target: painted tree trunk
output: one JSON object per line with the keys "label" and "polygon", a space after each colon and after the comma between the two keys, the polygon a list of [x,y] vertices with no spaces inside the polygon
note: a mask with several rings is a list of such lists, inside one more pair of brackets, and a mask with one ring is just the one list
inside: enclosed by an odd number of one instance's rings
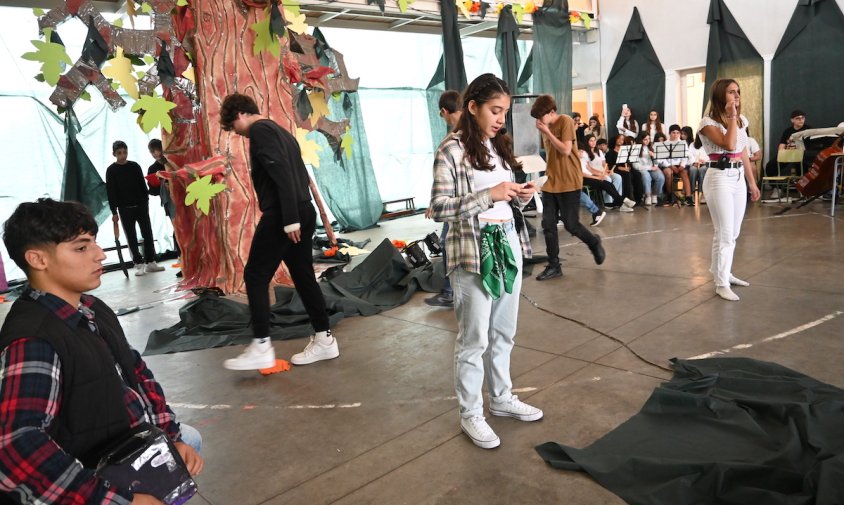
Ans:
{"label": "painted tree trunk", "polygon": [[[248,28],[264,15],[262,10],[245,6],[236,0],[195,0],[191,2],[196,23],[193,47],[197,92],[201,110],[193,109],[193,122],[175,120],[173,133],[166,150],[170,156],[181,155],[181,159],[175,160],[180,166],[212,156],[222,155],[229,158],[231,170],[221,179],[229,188],[214,199],[208,216],[202,215],[193,207],[178,206],[176,222],[177,240],[182,244],[183,266],[186,284],[193,286],[217,286],[226,293],[244,292],[243,271],[260,214],[249,171],[248,160],[248,139],[223,131],[219,124],[220,107],[225,96],[235,92],[246,94],[254,98],[262,114],[295,133],[291,90],[282,75],[280,60],[265,52],[253,55],[254,32]],[[172,190],[177,201],[184,201],[186,184],[192,182],[177,179],[173,184]],[[283,265],[276,276],[276,282],[292,285]],[[281,51],[287,51],[287,42],[285,38]]]}

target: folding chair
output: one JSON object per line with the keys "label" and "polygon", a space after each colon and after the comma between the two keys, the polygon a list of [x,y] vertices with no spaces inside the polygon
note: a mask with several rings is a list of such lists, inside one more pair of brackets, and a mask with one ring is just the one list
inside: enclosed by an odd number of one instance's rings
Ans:
{"label": "folding chair", "polygon": [[[804,150],[800,149],[783,149],[778,151],[777,158],[777,176],[763,176],[761,179],[761,190],[764,194],[766,182],[769,188],[777,188],[779,192],[776,202],[783,202],[782,195],[784,189],[786,203],[791,203],[790,190],[794,183],[803,174],[803,164]],[[773,199],[765,201],[771,203]],[[799,166],[799,172],[795,165]]]}

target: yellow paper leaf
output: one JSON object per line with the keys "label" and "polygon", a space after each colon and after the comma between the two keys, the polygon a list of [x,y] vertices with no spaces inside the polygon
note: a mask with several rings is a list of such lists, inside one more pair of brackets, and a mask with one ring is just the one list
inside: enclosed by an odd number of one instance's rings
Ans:
{"label": "yellow paper leaf", "polygon": [[195,72],[193,67],[191,66],[183,72],[182,76],[189,80],[195,84],[196,84]]}
{"label": "yellow paper leaf", "polygon": [[310,117],[311,126],[314,127],[321,117],[329,115],[329,111],[324,92],[316,90],[313,90],[308,96],[312,109],[312,113]]}
{"label": "yellow paper leaf", "polygon": [[[466,5],[466,3],[460,0],[456,0],[456,4],[459,9],[460,9],[462,13],[467,19],[471,19],[471,17],[469,9]],[[468,3],[471,5],[471,2]]]}
{"label": "yellow paper leaf", "polygon": [[112,79],[120,84],[129,96],[136,100],[140,97],[137,84],[137,79],[133,73],[134,69],[130,60],[124,56],[124,52],[122,47],[117,46],[115,56],[106,62],[107,66],[102,69],[103,75]]}
{"label": "yellow paper leaf", "polygon": [[307,17],[303,14],[295,14],[288,9],[284,8],[284,18],[288,21],[287,28],[291,31],[295,32],[299,34],[305,34],[309,27],[305,21]]}
{"label": "yellow paper leaf", "polygon": [[306,138],[309,132],[308,130],[296,127],[296,138],[300,146],[301,153],[303,162],[311,165],[315,168],[320,167],[319,153],[322,149],[317,142]]}

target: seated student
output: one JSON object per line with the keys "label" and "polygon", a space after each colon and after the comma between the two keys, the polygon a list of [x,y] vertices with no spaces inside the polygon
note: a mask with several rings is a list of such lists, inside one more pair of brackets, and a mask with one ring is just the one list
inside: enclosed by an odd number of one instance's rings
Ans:
{"label": "seated student", "polygon": [[[791,111],[790,118],[791,126],[785,129],[782,134],[778,146],[778,152],[787,149],[794,149],[796,145],[789,139],[794,133],[813,128],[806,123],[806,113],[799,109]],[[776,156],[766,164],[765,170],[766,176],[776,176],[779,170]],[[792,167],[799,171],[799,165],[795,164],[789,164],[785,169],[786,175]],[[780,195],[772,193],[771,198],[778,198]]]}
{"label": "seated student", "polygon": [[622,185],[619,191],[624,197],[634,200],[635,203],[641,204],[643,197],[643,189],[639,177],[633,177],[631,172],[632,164],[629,160],[622,163],[618,163],[618,156],[623,145],[633,145],[633,140],[621,134],[614,137],[613,145],[606,155],[606,161],[609,169],[620,176],[622,181]]}
{"label": "seated student", "polygon": [[[581,164],[584,165],[591,175],[599,177],[607,181],[611,182],[617,192],[621,195],[622,189],[622,177],[618,174],[611,170],[606,161],[604,152],[597,147],[597,140],[593,137],[588,137],[579,143],[579,148],[581,160]],[[604,194],[604,200],[605,204],[609,204],[612,199],[610,194]],[[625,207],[621,210],[625,212],[632,211],[632,205],[636,203],[631,201],[631,205]]]}
{"label": "seated student", "polygon": [[[583,174],[583,186],[602,191],[613,200],[607,207],[620,209],[618,210],[622,212],[633,212],[633,207],[636,203],[631,200],[625,198],[621,195],[613,184],[608,180],[607,173],[592,167],[588,162],[588,155],[581,154],[581,167]],[[581,152],[588,149],[588,145],[582,145]]]}
{"label": "seated student", "polygon": [[686,142],[687,162],[686,166],[688,173],[690,184],[690,189],[693,190],[696,188],[702,192],[703,182],[708,166],[708,157],[702,159],[702,146],[700,150],[695,142],[695,136],[691,127],[686,126],[681,129],[681,139]]}
{"label": "seated student", "polygon": [[100,286],[105,255],[95,241],[98,227],[93,217],[83,204],[42,199],[32,203],[21,203],[4,225],[4,241],[11,258],[26,273],[28,284],[12,306],[0,331],[0,503],[39,504],[162,504],[153,497],[116,488],[93,473],[102,447],[124,438],[129,430],[145,422],[160,427],[172,440],[191,474],[199,474],[204,462],[197,452],[202,440],[195,428],[177,422],[160,386],[136,350],[130,347],[114,312],[98,298],[83,294]]}
{"label": "seated student", "polygon": [[651,140],[650,135],[646,132],[642,132],[637,140],[642,146],[639,157],[632,162],[633,167],[639,174],[641,178],[644,192],[644,205],[657,205],[665,182],[664,175],[655,162],[655,155],[651,146]]}
{"label": "seated student", "polygon": [[[686,156],[685,157],[671,158],[663,160],[659,160],[658,164],[663,171],[665,178],[665,185],[668,196],[666,200],[665,204],[672,205],[677,201],[672,188],[673,179],[675,174],[679,175],[683,183],[683,191],[686,199],[682,203],[689,206],[695,206],[694,201],[691,195],[691,188],[688,173],[686,168],[687,160]],[[675,142],[681,141],[681,129],[678,124],[674,124],[669,127],[669,142]]]}
{"label": "seated student", "polygon": [[598,115],[594,115],[589,118],[588,124],[583,131],[583,136],[586,137],[590,135],[595,137],[597,139],[606,139],[607,137],[606,128],[601,125]]}

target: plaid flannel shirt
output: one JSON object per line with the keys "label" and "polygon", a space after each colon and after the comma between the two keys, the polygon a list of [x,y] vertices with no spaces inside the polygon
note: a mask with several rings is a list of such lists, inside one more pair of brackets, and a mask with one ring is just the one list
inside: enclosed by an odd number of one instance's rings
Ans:
{"label": "plaid flannel shirt", "polygon": [[[61,363],[54,349],[45,341],[34,336],[25,336],[13,342],[0,353],[0,469],[0,492],[6,493],[16,501],[24,497],[22,503],[53,504],[108,504],[129,505],[133,498],[131,493],[120,492],[108,486],[89,469],[84,468],[80,462],[65,452],[50,438],[47,431],[58,414],[62,397]],[[134,372],[139,386],[137,391],[126,385],[124,391],[124,400],[132,428],[146,421],[157,425],[174,440],[180,440],[180,429],[173,412],[167,405],[161,388],[137,351],[133,349],[135,364]],[[80,308],[74,308],[63,300],[51,294],[29,289],[21,295],[31,297],[48,309],[73,329],[94,323],[95,314],[90,308],[95,300],[92,296],[82,295]]]}
{"label": "plaid flannel shirt", "polygon": [[[434,179],[431,196],[432,217],[436,222],[449,222],[449,231],[446,237],[446,252],[449,259],[447,275],[458,267],[480,275],[480,246],[481,228],[478,218],[479,214],[491,208],[494,203],[491,197],[491,188],[474,192],[474,169],[464,158],[459,132],[453,132],[446,137],[440,145],[436,153],[434,163]],[[532,252],[527,227],[521,225],[520,239],[523,257],[532,257]],[[524,206],[527,202],[520,202],[520,206]],[[510,175],[512,181],[514,176],[511,170]]]}

